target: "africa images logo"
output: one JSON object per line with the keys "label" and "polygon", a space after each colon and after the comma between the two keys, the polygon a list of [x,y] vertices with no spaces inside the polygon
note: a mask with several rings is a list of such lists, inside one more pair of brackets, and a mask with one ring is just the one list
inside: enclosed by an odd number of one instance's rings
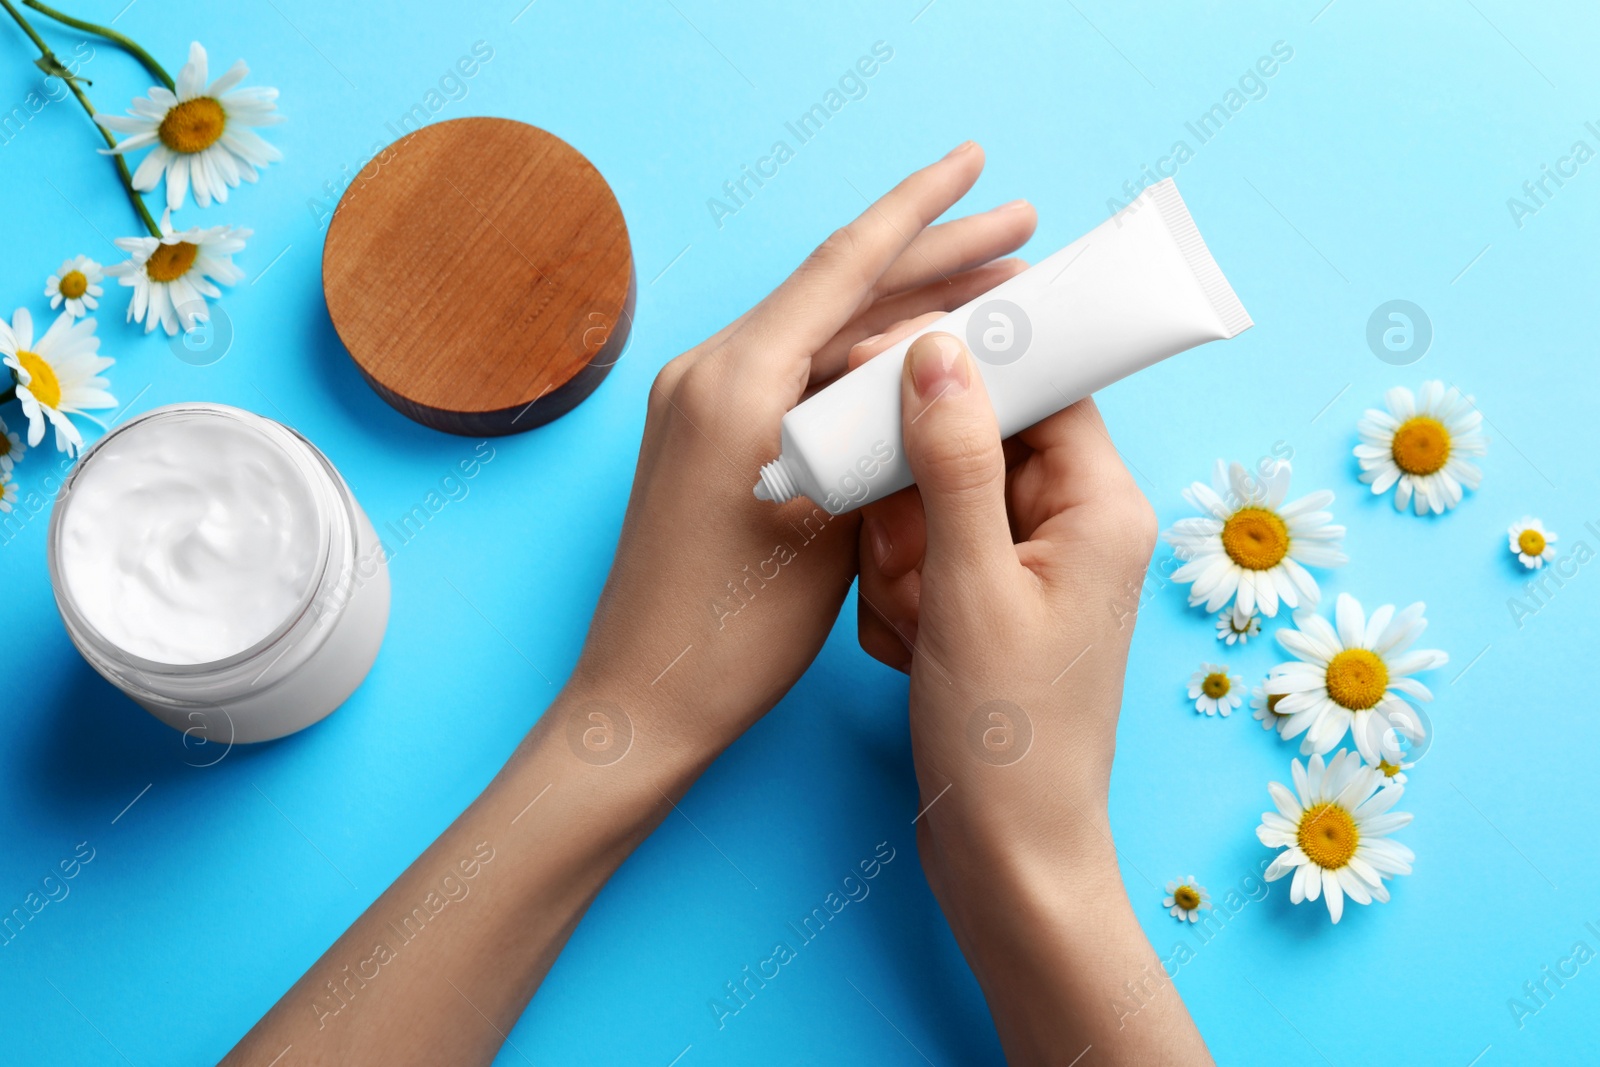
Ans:
{"label": "africa images logo", "polygon": [[967,321],[966,338],[970,350],[978,360],[993,365],[1006,365],[1016,362],[1025,354],[1032,340],[1031,321],[1022,307],[1012,301],[1001,299],[991,299],[976,307]]}

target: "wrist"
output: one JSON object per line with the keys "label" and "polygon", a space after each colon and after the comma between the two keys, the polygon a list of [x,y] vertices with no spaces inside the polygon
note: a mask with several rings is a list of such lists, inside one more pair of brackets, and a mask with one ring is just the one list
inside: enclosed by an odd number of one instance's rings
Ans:
{"label": "wrist", "polygon": [[554,699],[485,791],[476,816],[512,845],[513,865],[543,887],[567,885],[576,901],[592,893],[657,826],[710,761],[704,752],[678,743],[653,727],[656,720],[629,708],[600,690],[569,685]]}
{"label": "wrist", "polygon": [[634,671],[616,669],[610,657],[592,657],[586,652],[541,720],[542,724],[564,713],[563,728],[573,731],[569,741],[582,746],[591,762],[603,762],[612,757],[634,761],[635,752],[626,749],[625,758],[609,746],[606,722],[618,726],[617,739],[645,748],[651,761],[663,761],[673,775],[693,767],[696,776],[769,707],[740,699],[738,685],[722,684],[705,693],[703,684],[689,687],[697,696],[680,687],[678,669],[695,651],[691,644],[675,663],[669,660],[666,669],[652,678]]}
{"label": "wrist", "polygon": [[[1086,836],[1066,843],[1036,832],[1032,824],[1011,829],[1011,839],[997,844],[991,836],[953,833],[950,819],[944,826],[932,825],[918,837],[930,881],[958,943],[988,1001],[1009,1063],[1063,1063],[1062,1050],[1100,1043],[1110,1053],[1112,1044],[1095,1035],[1099,1025],[1091,1013],[1065,1011],[1066,1005],[1092,1005],[1106,1001],[1123,980],[1148,973],[1152,955],[1123,886],[1114,846],[1093,827]],[[1107,1062],[1142,1062],[1111,1055]]]}
{"label": "wrist", "polygon": [[1105,804],[1069,799],[1051,787],[1040,801],[1022,806],[997,803],[989,796],[978,802],[953,803],[958,785],[926,813],[918,845],[933,886],[1001,910],[1023,909],[1028,914],[1045,914],[1059,907],[1124,894]]}
{"label": "wrist", "polygon": [[690,735],[673,711],[663,703],[644,700],[622,689],[572,680],[564,686],[512,754],[503,773],[527,779],[543,776],[544,780],[571,789],[592,790],[597,801],[626,806],[652,806],[663,802],[663,796],[679,797],[721,751]]}

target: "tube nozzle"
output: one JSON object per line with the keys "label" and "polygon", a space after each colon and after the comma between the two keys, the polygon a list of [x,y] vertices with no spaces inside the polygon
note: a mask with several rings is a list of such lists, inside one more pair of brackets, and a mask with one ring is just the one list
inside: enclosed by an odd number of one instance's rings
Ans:
{"label": "tube nozzle", "polygon": [[765,465],[760,470],[760,479],[753,489],[755,498],[781,504],[799,496],[799,490],[784,462],[784,458],[781,456]]}

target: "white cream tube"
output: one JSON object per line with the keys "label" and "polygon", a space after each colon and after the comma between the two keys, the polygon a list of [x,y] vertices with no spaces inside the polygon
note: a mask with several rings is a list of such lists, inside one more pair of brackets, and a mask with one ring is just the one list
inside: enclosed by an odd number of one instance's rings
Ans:
{"label": "white cream tube", "polygon": [[900,384],[905,351],[918,335],[939,330],[963,338],[975,356],[1004,437],[1011,436],[1101,388],[1172,355],[1211,340],[1233,338],[1253,323],[1209,252],[1171,178],[1152,186],[1127,208],[1065,248],[907,338],[794,407],[781,421],[781,456],[762,468],[755,496],[780,503],[804,494],[832,514],[842,514],[914,483],[902,446]]}

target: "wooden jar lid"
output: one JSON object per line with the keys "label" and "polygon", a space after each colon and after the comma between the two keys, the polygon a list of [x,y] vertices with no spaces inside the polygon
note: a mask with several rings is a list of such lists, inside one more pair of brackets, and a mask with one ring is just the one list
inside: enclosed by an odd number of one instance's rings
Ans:
{"label": "wooden jar lid", "polygon": [[495,118],[464,118],[428,125],[378,153],[343,193],[326,237],[322,274],[326,301],[335,329],[367,381],[391,405],[417,422],[459,435],[502,435],[528,430],[568,412],[595,389],[621,355],[630,330],[636,292],[632,252],[622,211],[608,184],[584,156],[556,136],[525,123]]}

